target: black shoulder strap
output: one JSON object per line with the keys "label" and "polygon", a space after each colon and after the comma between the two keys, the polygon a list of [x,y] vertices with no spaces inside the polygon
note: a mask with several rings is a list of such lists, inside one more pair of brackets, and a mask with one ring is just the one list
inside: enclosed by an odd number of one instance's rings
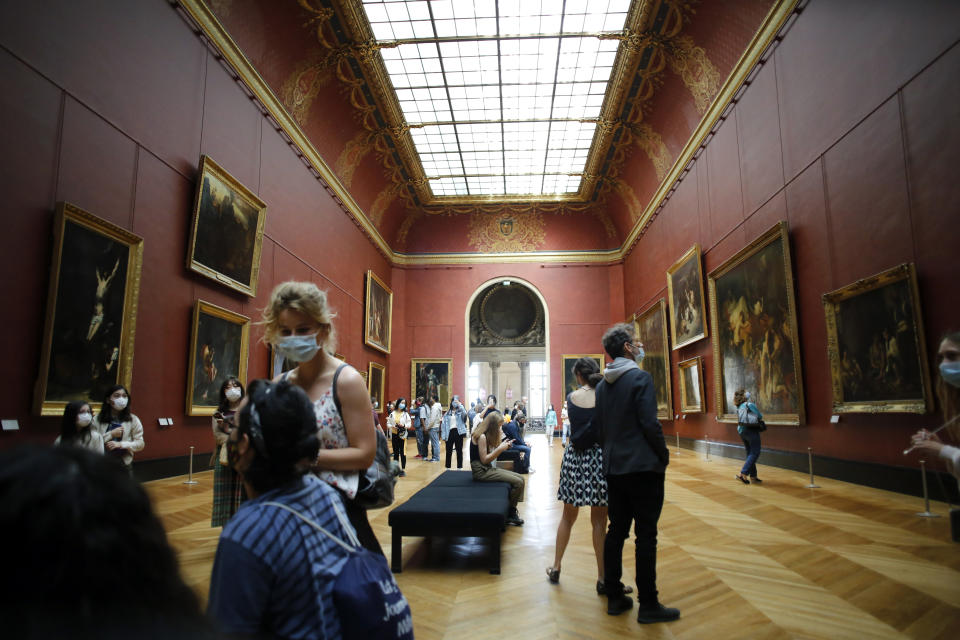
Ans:
{"label": "black shoulder strap", "polygon": [[341,406],[337,392],[337,381],[342,369],[348,365],[345,363],[341,363],[337,368],[334,374],[331,388],[331,392],[335,403],[336,408],[338,412],[342,418],[342,411]]}

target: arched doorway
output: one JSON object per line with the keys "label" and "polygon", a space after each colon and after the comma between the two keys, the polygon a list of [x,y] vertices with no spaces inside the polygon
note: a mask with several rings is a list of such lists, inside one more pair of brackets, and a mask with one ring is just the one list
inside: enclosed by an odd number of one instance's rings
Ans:
{"label": "arched doorway", "polygon": [[471,400],[489,393],[496,394],[501,409],[526,396],[528,414],[535,419],[543,416],[549,385],[549,310],[540,291],[527,281],[510,276],[503,276],[483,283],[470,296],[465,311],[465,361],[467,365],[467,392]]}

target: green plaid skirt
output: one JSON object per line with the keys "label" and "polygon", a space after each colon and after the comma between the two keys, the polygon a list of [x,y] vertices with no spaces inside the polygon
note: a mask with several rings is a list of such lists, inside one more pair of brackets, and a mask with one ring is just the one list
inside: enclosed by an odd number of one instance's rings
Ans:
{"label": "green plaid skirt", "polygon": [[246,498],[242,483],[237,473],[230,467],[220,464],[218,457],[214,462],[214,476],[213,501],[211,527],[223,526],[237,510],[239,506]]}

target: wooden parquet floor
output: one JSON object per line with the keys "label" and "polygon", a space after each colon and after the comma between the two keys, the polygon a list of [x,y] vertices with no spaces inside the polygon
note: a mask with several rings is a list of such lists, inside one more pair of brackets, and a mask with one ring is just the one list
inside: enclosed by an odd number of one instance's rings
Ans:
{"label": "wooden parquet floor", "polygon": [[[740,462],[714,457],[709,461],[687,449],[672,457],[666,479],[666,501],[660,522],[658,585],[663,603],[680,608],[682,619],[669,624],[639,625],[633,615],[607,616],[605,598],[595,595],[596,567],[591,544],[588,508],[582,509],[565,556],[559,585],[549,585],[543,570],[552,563],[556,530],[562,509],[556,494],[562,448],[534,435],[533,468],[520,511],[526,522],[522,528],[508,527],[502,538],[502,576],[488,575],[484,544],[477,539],[404,539],[403,570],[396,579],[412,607],[416,638],[524,639],[637,637],[670,639],[777,638],[960,638],[960,546],[950,541],[946,504],[933,503],[930,509],[943,517],[917,518],[923,506],[919,499],[818,477],[819,489],[806,489],[807,475],[759,465],[763,485],[744,485],[734,479]],[[147,483],[147,489],[178,553],[184,577],[205,602],[219,529],[209,527],[213,472],[198,473],[199,485],[183,485],[184,476]],[[399,504],[444,470],[443,465],[408,458],[407,475],[396,485]],[[371,511],[371,523],[389,559],[391,537],[387,510]],[[629,540],[624,549],[625,577],[633,576],[633,545]]]}

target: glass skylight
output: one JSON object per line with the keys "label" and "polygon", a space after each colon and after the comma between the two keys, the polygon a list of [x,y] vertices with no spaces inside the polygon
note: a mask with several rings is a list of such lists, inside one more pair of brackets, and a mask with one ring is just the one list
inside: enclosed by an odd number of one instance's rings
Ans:
{"label": "glass skylight", "polygon": [[569,195],[578,192],[596,124],[583,120],[598,119],[619,41],[598,39],[599,34],[622,32],[631,0],[361,0],[376,38],[379,42],[400,42],[399,46],[380,50],[406,122],[415,126],[410,131],[434,196]]}

